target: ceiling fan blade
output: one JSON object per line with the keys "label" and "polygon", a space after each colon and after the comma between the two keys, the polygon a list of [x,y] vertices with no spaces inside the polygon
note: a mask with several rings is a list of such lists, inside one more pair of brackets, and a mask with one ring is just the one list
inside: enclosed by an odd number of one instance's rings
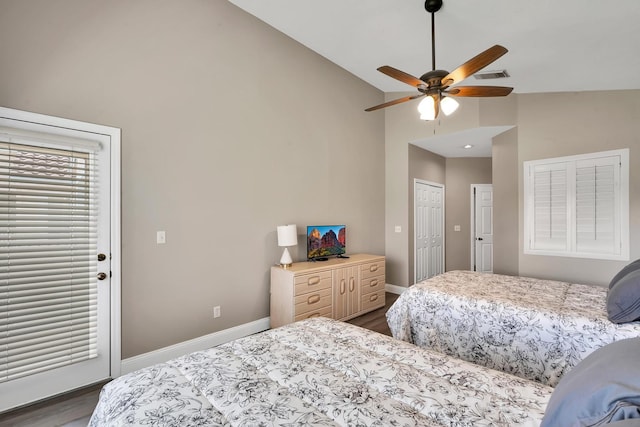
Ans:
{"label": "ceiling fan blade", "polygon": [[412,86],[417,87],[421,85],[425,86],[425,82],[415,77],[393,67],[385,65],[378,68],[377,70],[395,79]]}
{"label": "ceiling fan blade", "polygon": [[413,96],[409,96],[397,99],[365,109],[368,112],[373,111],[405,102],[424,96],[425,95],[421,93]]}
{"label": "ceiling fan blade", "polygon": [[487,97],[506,96],[512,92],[513,88],[509,87],[493,86],[457,86],[442,92],[447,95],[465,97]]}
{"label": "ceiling fan blade", "polygon": [[442,79],[442,84],[445,86],[449,86],[459,82],[490,64],[508,52],[506,48],[500,45],[495,45],[464,63]]}

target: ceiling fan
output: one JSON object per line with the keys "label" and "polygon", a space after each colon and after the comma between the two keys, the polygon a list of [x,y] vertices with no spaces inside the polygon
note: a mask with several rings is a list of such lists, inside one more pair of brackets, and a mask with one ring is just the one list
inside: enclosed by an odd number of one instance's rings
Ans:
{"label": "ceiling fan", "polygon": [[508,95],[514,89],[509,87],[495,86],[451,86],[460,82],[493,62],[509,51],[501,45],[495,45],[469,60],[451,72],[435,69],[435,13],[442,7],[442,0],[425,0],[425,8],[431,15],[432,69],[418,78],[387,65],[380,67],[377,70],[391,77],[416,88],[419,92],[418,94],[397,99],[375,106],[366,109],[365,111],[373,111],[426,96],[424,100],[420,102],[418,109],[423,120],[434,120],[438,115],[441,108],[447,116],[457,109],[458,103],[450,96],[470,97],[491,97]]}

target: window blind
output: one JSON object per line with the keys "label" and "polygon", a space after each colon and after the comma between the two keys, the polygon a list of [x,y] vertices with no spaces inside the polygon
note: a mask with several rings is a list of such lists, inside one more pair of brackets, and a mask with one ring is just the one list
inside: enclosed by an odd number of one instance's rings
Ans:
{"label": "window blind", "polygon": [[629,251],[628,191],[629,187],[628,148],[603,152],[524,162],[524,252],[530,254],[605,259],[616,259],[627,260]]}
{"label": "window blind", "polygon": [[0,383],[96,357],[97,287],[97,222],[97,204],[93,189],[97,173],[91,152],[37,147],[0,141]]}
{"label": "window blind", "polygon": [[596,252],[615,253],[619,244],[616,237],[615,231],[617,223],[615,214],[618,196],[616,192],[616,177],[619,172],[619,165],[620,161],[618,157],[607,157],[598,159],[577,162],[576,171],[576,249],[580,252]]}
{"label": "window blind", "polygon": [[533,173],[534,182],[533,189],[533,207],[534,211],[533,226],[534,241],[532,246],[536,249],[549,250],[566,250],[568,245],[567,202],[568,185],[567,180],[567,163],[556,163],[547,165],[539,165],[534,168]]}

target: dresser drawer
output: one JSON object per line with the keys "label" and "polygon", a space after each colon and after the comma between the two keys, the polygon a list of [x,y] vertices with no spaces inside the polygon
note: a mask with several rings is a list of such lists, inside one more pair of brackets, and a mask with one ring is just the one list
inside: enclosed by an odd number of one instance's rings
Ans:
{"label": "dresser drawer", "polygon": [[380,291],[385,289],[385,275],[380,275],[382,276],[377,276],[369,278],[363,279],[361,281],[361,291],[362,295],[368,294],[374,292]]}
{"label": "dresser drawer", "polygon": [[294,295],[298,296],[310,292],[317,291],[321,289],[331,289],[332,285],[332,275],[331,271],[323,271],[311,274],[299,275],[295,277],[295,291]]}
{"label": "dresser drawer", "polygon": [[370,278],[376,276],[385,275],[385,261],[383,260],[374,262],[368,263],[361,265],[361,278],[364,279]]}
{"label": "dresser drawer", "polygon": [[295,315],[297,316],[308,312],[317,310],[326,306],[331,307],[332,299],[332,291],[330,287],[329,289],[322,289],[305,294],[296,296],[295,299]]}
{"label": "dresser drawer", "polygon": [[329,306],[318,308],[317,310],[313,310],[300,314],[296,314],[294,321],[304,320],[305,319],[315,317],[319,317],[321,316],[331,318],[332,316],[332,308],[329,304]]}
{"label": "dresser drawer", "polygon": [[361,297],[361,310],[369,310],[375,308],[383,307],[385,304],[385,290],[381,290],[376,292],[367,294]]}

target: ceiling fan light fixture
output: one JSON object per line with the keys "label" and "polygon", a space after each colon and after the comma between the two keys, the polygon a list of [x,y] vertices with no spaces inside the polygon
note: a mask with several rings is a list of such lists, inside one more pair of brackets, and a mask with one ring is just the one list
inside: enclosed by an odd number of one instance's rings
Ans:
{"label": "ceiling fan light fixture", "polygon": [[436,116],[436,110],[435,101],[434,97],[430,96],[426,96],[418,105],[418,110],[420,114],[420,120],[435,120]]}
{"label": "ceiling fan light fixture", "polygon": [[456,111],[459,106],[459,103],[454,99],[450,97],[443,97],[440,102],[440,106],[443,112],[446,116],[448,116],[454,112]]}
{"label": "ceiling fan light fixture", "polygon": [[[418,109],[421,120],[434,120],[438,117],[441,107],[445,115],[450,115],[459,107],[458,102],[446,96],[449,95],[463,97],[483,97],[506,96],[514,89],[509,87],[493,86],[453,86],[470,76],[475,74],[508,52],[506,48],[500,45],[495,45],[477,55],[450,72],[443,70],[436,69],[435,52],[435,13],[441,8],[443,0],[425,0],[425,10],[431,14],[431,42],[432,70],[425,73],[419,78],[387,65],[381,66],[377,70],[399,81],[414,87],[420,92],[416,95],[408,96],[390,101],[365,109],[365,111],[373,111],[413,100],[428,95],[420,103]],[[502,74],[507,75],[506,70]]]}

